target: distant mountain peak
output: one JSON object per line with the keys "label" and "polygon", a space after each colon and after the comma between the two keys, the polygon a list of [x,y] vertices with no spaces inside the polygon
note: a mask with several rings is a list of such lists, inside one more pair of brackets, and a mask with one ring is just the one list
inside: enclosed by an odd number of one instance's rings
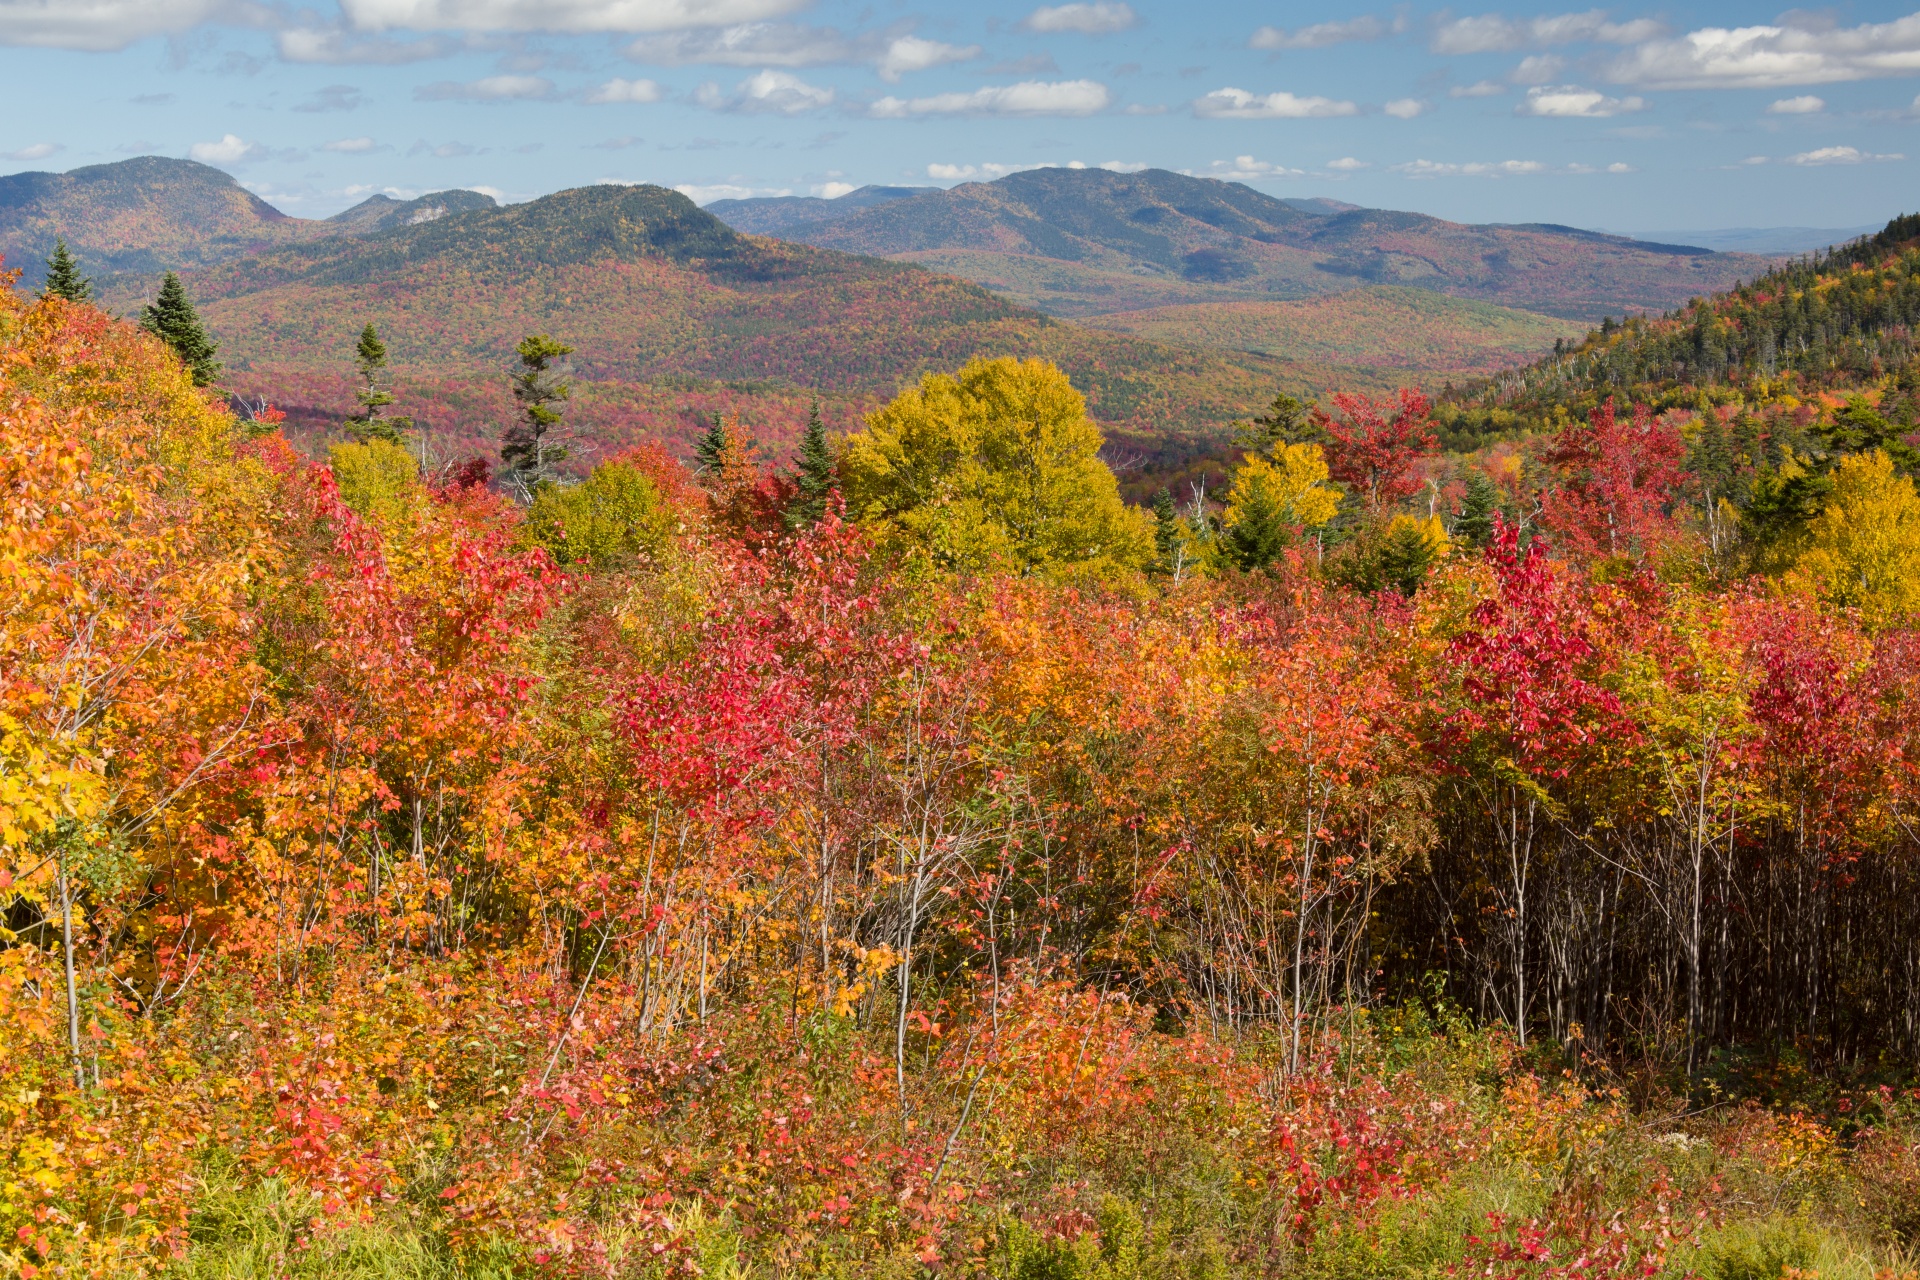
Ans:
{"label": "distant mountain peak", "polygon": [[376,194],[358,204],[325,220],[353,234],[363,234],[438,220],[451,214],[499,207],[492,196],[468,190],[449,190],[401,201],[385,194]]}

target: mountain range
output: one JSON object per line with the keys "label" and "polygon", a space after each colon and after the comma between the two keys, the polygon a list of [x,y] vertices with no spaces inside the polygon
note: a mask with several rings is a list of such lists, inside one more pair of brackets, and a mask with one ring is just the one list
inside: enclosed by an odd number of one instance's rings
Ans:
{"label": "mountain range", "polygon": [[1608,313],[1667,309],[1761,273],[1771,260],[1550,225],[1466,225],[1416,213],[1362,208],[1331,201],[1282,200],[1234,183],[1151,169],[1132,174],[1048,167],[940,190],[862,188],[860,206],[838,210],[839,201],[734,201],[710,210],[737,228],[828,248],[907,261],[976,281],[1052,315],[1075,317],[1197,303],[1299,300],[1371,285],[1405,285],[1592,324]]}

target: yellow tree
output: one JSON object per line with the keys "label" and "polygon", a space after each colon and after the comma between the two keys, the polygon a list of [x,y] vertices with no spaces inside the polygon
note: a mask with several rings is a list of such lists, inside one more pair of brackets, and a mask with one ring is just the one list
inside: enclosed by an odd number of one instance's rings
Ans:
{"label": "yellow tree", "polygon": [[1113,474],[1097,456],[1103,440],[1066,375],[1045,360],[978,359],[953,376],[931,374],[868,419],[868,429],[847,439],[840,466],[850,514],[951,568],[978,572],[995,568],[1103,577],[1142,570],[1155,551],[1150,519],[1122,503]]}
{"label": "yellow tree", "polygon": [[1920,611],[1920,499],[1911,478],[1898,474],[1884,450],[1847,457],[1834,472],[1831,500],[1810,523],[1796,570],[1821,596],[1837,604],[1858,609],[1875,629],[1900,623]]}

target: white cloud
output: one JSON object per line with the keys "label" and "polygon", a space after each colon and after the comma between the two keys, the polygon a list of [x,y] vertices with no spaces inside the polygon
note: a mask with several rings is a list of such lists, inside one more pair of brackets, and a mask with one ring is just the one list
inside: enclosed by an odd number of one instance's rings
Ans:
{"label": "white cloud", "polygon": [[1852,146],[1840,145],[1821,148],[1787,157],[1785,163],[1801,166],[1816,166],[1898,161],[1905,158],[1900,153],[1876,154],[1864,152]]}
{"label": "white cloud", "polygon": [[0,0],[0,44],[92,51],[113,51],[153,36],[178,34],[222,15],[234,7],[230,0]]}
{"label": "white cloud", "polygon": [[1639,19],[1621,23],[1613,23],[1603,9],[1514,20],[1495,13],[1443,21],[1435,27],[1430,44],[1433,52],[1452,55],[1515,51],[1526,48],[1576,43],[1636,44],[1662,36],[1667,28],[1651,19]]}
{"label": "white cloud", "polygon": [[330,141],[321,145],[320,150],[328,152],[344,154],[360,154],[373,151],[377,145],[371,137],[357,137]]}
{"label": "white cloud", "polygon": [[1072,116],[1087,116],[1105,109],[1112,99],[1106,86],[1090,79],[1058,82],[1028,81],[1006,86],[988,86],[969,92],[954,92],[907,100],[885,96],[871,105],[870,114],[879,118],[902,118],[925,115]]}
{"label": "white cloud", "polygon": [[1091,3],[1074,3],[1036,8],[1021,24],[1030,31],[1046,33],[1074,32],[1084,34],[1105,34],[1128,29],[1137,23],[1137,15],[1128,4],[1114,0],[1097,0]]}
{"label": "white cloud", "polygon": [[589,104],[641,104],[659,102],[665,95],[665,91],[661,85],[650,79],[633,79],[613,78],[599,85],[587,93],[583,101]]}
{"label": "white cloud", "polygon": [[756,188],[742,185],[721,183],[710,185],[686,184],[677,185],[672,189],[688,196],[696,205],[705,205],[721,199],[741,199],[776,196],[782,197],[792,195],[791,189]]}
{"label": "white cloud", "polygon": [[33,161],[46,158],[63,149],[62,145],[44,142],[39,142],[4,154],[4,159],[12,161]]}
{"label": "white cloud", "polygon": [[880,78],[890,83],[897,82],[902,74],[967,60],[979,56],[981,49],[979,45],[961,46],[905,35],[892,41],[877,63]]}
{"label": "white cloud", "polygon": [[1428,104],[1418,99],[1410,98],[1403,98],[1387,102],[1382,109],[1387,115],[1400,119],[1414,119],[1429,110]]}
{"label": "white cloud", "polygon": [[804,7],[805,0],[341,0],[342,9],[354,29],[377,32],[392,30],[606,33],[664,31],[762,21],[780,17]]}
{"label": "white cloud", "polygon": [[1349,173],[1361,171],[1371,167],[1370,163],[1351,157],[1344,157],[1327,162],[1326,168],[1336,172]]}
{"label": "white cloud", "polygon": [[1123,110],[1123,114],[1130,116],[1155,116],[1167,114],[1168,108],[1163,104],[1148,104],[1134,103],[1126,106]]}
{"label": "white cloud", "polygon": [[259,144],[247,142],[235,134],[227,133],[219,141],[194,143],[189,149],[190,158],[201,163],[213,165],[242,163],[266,156],[266,149]]}
{"label": "white cloud", "polygon": [[1639,96],[1615,99],[1598,92],[1571,86],[1530,88],[1525,100],[1515,108],[1515,115],[1539,117],[1596,119],[1640,111],[1647,105]]}
{"label": "white cloud", "polygon": [[1738,28],[1702,28],[1675,39],[1651,41],[1612,60],[1605,69],[1609,81],[1653,88],[1776,88],[1920,73],[1920,12],[1885,23],[1817,29],[1813,26],[1761,25]]}
{"label": "white cloud", "polygon": [[926,168],[927,175],[931,178],[944,181],[969,181],[983,178],[993,180],[1010,174],[1058,166],[1043,163],[1009,164],[986,162],[978,164],[929,163]]}
{"label": "white cloud", "polygon": [[1502,95],[1507,91],[1505,85],[1493,80],[1482,80],[1470,85],[1453,87],[1449,91],[1449,96],[1457,99],[1490,97]]}
{"label": "white cloud", "polygon": [[1342,21],[1331,21],[1298,28],[1290,32],[1273,26],[1263,26],[1255,31],[1249,41],[1249,48],[1274,51],[1324,48],[1341,43],[1379,40],[1401,28],[1401,22],[1389,23],[1377,17],[1369,15]]}
{"label": "white cloud", "polygon": [[551,81],[539,76],[506,74],[487,77],[469,82],[442,81],[417,88],[414,94],[415,100],[434,101],[502,102],[546,99],[554,96],[555,86]]}
{"label": "white cloud", "polygon": [[1193,103],[1194,115],[1204,118],[1239,119],[1289,119],[1349,116],[1359,114],[1357,104],[1316,96],[1300,97],[1285,91],[1259,95],[1237,88],[1227,87],[1210,92]]}
{"label": "white cloud", "polygon": [[792,116],[828,107],[835,101],[834,89],[815,86],[786,71],[764,70],[738,83],[732,95],[723,94],[717,85],[710,83],[701,86],[693,96],[696,104],[715,110],[753,114],[773,113]]}
{"label": "white cloud", "polygon": [[402,41],[381,37],[355,36],[338,29],[300,27],[278,32],[276,42],[280,57],[288,62],[339,65],[347,64],[398,65],[441,57],[457,50],[460,42],[441,37]]}
{"label": "white cloud", "polygon": [[1549,167],[1542,162],[1510,160],[1502,162],[1440,163],[1421,159],[1410,162],[1391,166],[1392,171],[1416,178],[1428,178],[1458,176],[1483,176],[1487,177],[1528,176],[1550,172]]}
{"label": "white cloud", "polygon": [[1103,170],[1126,174],[1141,172],[1151,167],[1145,162],[1126,162],[1114,160],[1104,162],[1101,162],[1097,167]]}
{"label": "white cloud", "polygon": [[1213,161],[1206,171],[1182,170],[1189,176],[1207,177],[1223,181],[1241,182],[1280,178],[1291,178],[1304,176],[1303,171],[1275,163],[1261,161],[1250,155],[1241,155],[1230,161]]}
{"label": "white cloud", "polygon": [[814,196],[826,199],[835,199],[850,193],[858,188],[853,184],[841,181],[830,181],[813,187],[811,192]]}
{"label": "white cloud", "polygon": [[1803,95],[1774,101],[1766,109],[1767,114],[1782,115],[1809,114],[1823,112],[1826,108],[1826,103],[1821,97],[1810,95]]}
{"label": "white cloud", "polygon": [[1565,59],[1553,54],[1542,54],[1525,57],[1508,76],[1514,84],[1527,85],[1538,85],[1551,83],[1559,78],[1566,65]]}

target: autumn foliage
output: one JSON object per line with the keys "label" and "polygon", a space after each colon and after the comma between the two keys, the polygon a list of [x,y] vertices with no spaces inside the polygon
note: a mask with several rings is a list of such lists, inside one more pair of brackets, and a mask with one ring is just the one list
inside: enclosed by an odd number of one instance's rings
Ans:
{"label": "autumn foliage", "polygon": [[[692,476],[658,451],[605,459],[591,481],[514,505],[477,470],[380,484],[299,455],[265,421],[239,424],[150,338],[84,305],[0,299],[0,574],[0,1022],[0,1269],[19,1276],[164,1274],[233,1247],[233,1205],[269,1203],[289,1242],[279,1273],[326,1274],[367,1231],[419,1242],[441,1274],[1158,1276],[1423,1274],[1628,1277],[1703,1269],[1738,1225],[1731,1204],[1816,1204],[1885,1259],[1911,1230],[1920,967],[1912,961],[1917,640],[1898,608],[1867,614],[1822,593],[1817,574],[1731,581],[1667,571],[1692,544],[1666,425],[1610,412],[1565,435],[1539,533],[1499,516],[1484,549],[1440,538],[1399,589],[1343,586],[1302,539],[1253,572],[1145,567],[1146,519],[1094,494],[1134,541],[1098,573],[1003,555],[966,574],[901,545],[889,508],[784,522],[778,476]],[[1430,478],[1424,403],[1339,401],[1314,473],[1317,519],[1392,521]],[[1009,464],[976,486],[1018,516]],[[1073,473],[1092,472],[1097,437],[1074,436]]]}

